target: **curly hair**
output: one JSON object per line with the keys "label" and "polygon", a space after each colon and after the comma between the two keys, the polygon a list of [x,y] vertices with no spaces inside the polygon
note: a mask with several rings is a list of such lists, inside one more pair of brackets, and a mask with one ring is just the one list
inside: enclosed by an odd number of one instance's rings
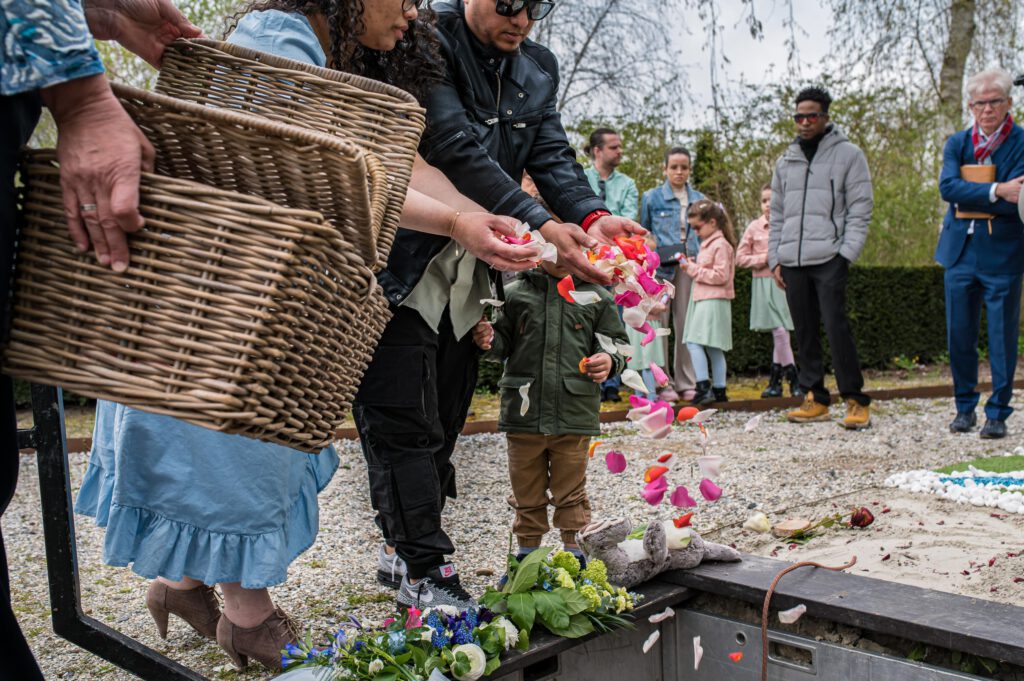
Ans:
{"label": "curly hair", "polygon": [[419,9],[418,18],[412,22],[403,40],[392,51],[377,51],[364,47],[358,40],[366,29],[363,19],[365,0],[252,0],[231,17],[225,35],[233,31],[242,16],[251,12],[272,10],[300,13],[304,15],[322,14],[329,28],[330,45],[327,57],[330,68],[374,79],[400,88],[410,93],[422,103],[431,86],[443,77],[443,63],[440,56],[437,34],[433,26],[435,14],[428,6]]}
{"label": "curly hair", "polygon": [[804,87],[796,96],[795,103],[797,105],[804,101],[810,101],[819,103],[823,113],[827,114],[833,101],[831,96],[828,91],[821,87],[817,86]]}

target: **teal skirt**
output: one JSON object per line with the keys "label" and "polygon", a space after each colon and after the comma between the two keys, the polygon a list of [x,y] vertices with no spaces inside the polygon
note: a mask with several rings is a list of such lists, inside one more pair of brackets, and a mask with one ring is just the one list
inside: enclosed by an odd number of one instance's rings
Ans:
{"label": "teal skirt", "polygon": [[726,299],[714,299],[695,301],[691,297],[688,307],[683,339],[683,343],[695,343],[703,346],[718,348],[724,351],[732,350],[732,332],[731,301]]}
{"label": "teal skirt", "polygon": [[757,331],[769,331],[779,327],[783,327],[791,332],[794,328],[785,292],[777,286],[772,277],[754,277],[752,281],[750,316],[750,329]]}

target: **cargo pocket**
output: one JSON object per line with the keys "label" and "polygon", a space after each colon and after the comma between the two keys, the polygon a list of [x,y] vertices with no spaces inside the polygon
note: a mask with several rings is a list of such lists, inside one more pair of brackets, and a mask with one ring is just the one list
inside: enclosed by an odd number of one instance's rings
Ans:
{"label": "cargo pocket", "polygon": [[600,385],[587,378],[577,377],[563,377],[563,383],[565,390],[568,394],[568,398],[561,401],[561,410],[560,419],[566,426],[579,429],[599,427],[600,393]]}
{"label": "cargo pocket", "polygon": [[[539,423],[541,405],[539,401],[540,390],[535,377],[519,376],[503,376],[498,383],[501,395],[500,408],[500,422],[506,426],[516,426],[520,427],[533,426]],[[531,384],[527,393],[529,400],[529,404],[525,414],[521,414],[523,400],[520,394],[520,389],[527,384]]]}
{"label": "cargo pocket", "polygon": [[414,540],[437,531],[441,526],[441,494],[438,475],[432,454],[427,453],[412,455],[408,460],[394,464],[391,468],[401,524],[401,534],[396,534],[395,538],[401,541]]}
{"label": "cargo pocket", "polygon": [[364,375],[355,399],[366,426],[371,432],[385,440],[389,434],[430,433],[437,408],[431,393],[427,394],[430,383],[433,357],[426,347],[417,346],[380,346]]}

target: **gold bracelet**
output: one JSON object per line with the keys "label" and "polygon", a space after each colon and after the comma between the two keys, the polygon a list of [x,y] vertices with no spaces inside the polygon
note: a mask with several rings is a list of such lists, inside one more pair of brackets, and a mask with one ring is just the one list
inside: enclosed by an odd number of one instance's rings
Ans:
{"label": "gold bracelet", "polygon": [[454,230],[458,219],[461,215],[461,211],[456,211],[451,221],[449,228],[448,237],[453,239]]}

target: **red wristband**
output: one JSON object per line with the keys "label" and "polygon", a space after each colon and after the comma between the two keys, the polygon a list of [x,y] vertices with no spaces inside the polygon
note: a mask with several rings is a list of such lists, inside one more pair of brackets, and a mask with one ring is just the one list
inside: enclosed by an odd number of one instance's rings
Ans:
{"label": "red wristband", "polygon": [[595,222],[602,217],[612,215],[608,210],[599,209],[592,212],[585,217],[581,224],[582,229],[587,232],[594,222]]}

